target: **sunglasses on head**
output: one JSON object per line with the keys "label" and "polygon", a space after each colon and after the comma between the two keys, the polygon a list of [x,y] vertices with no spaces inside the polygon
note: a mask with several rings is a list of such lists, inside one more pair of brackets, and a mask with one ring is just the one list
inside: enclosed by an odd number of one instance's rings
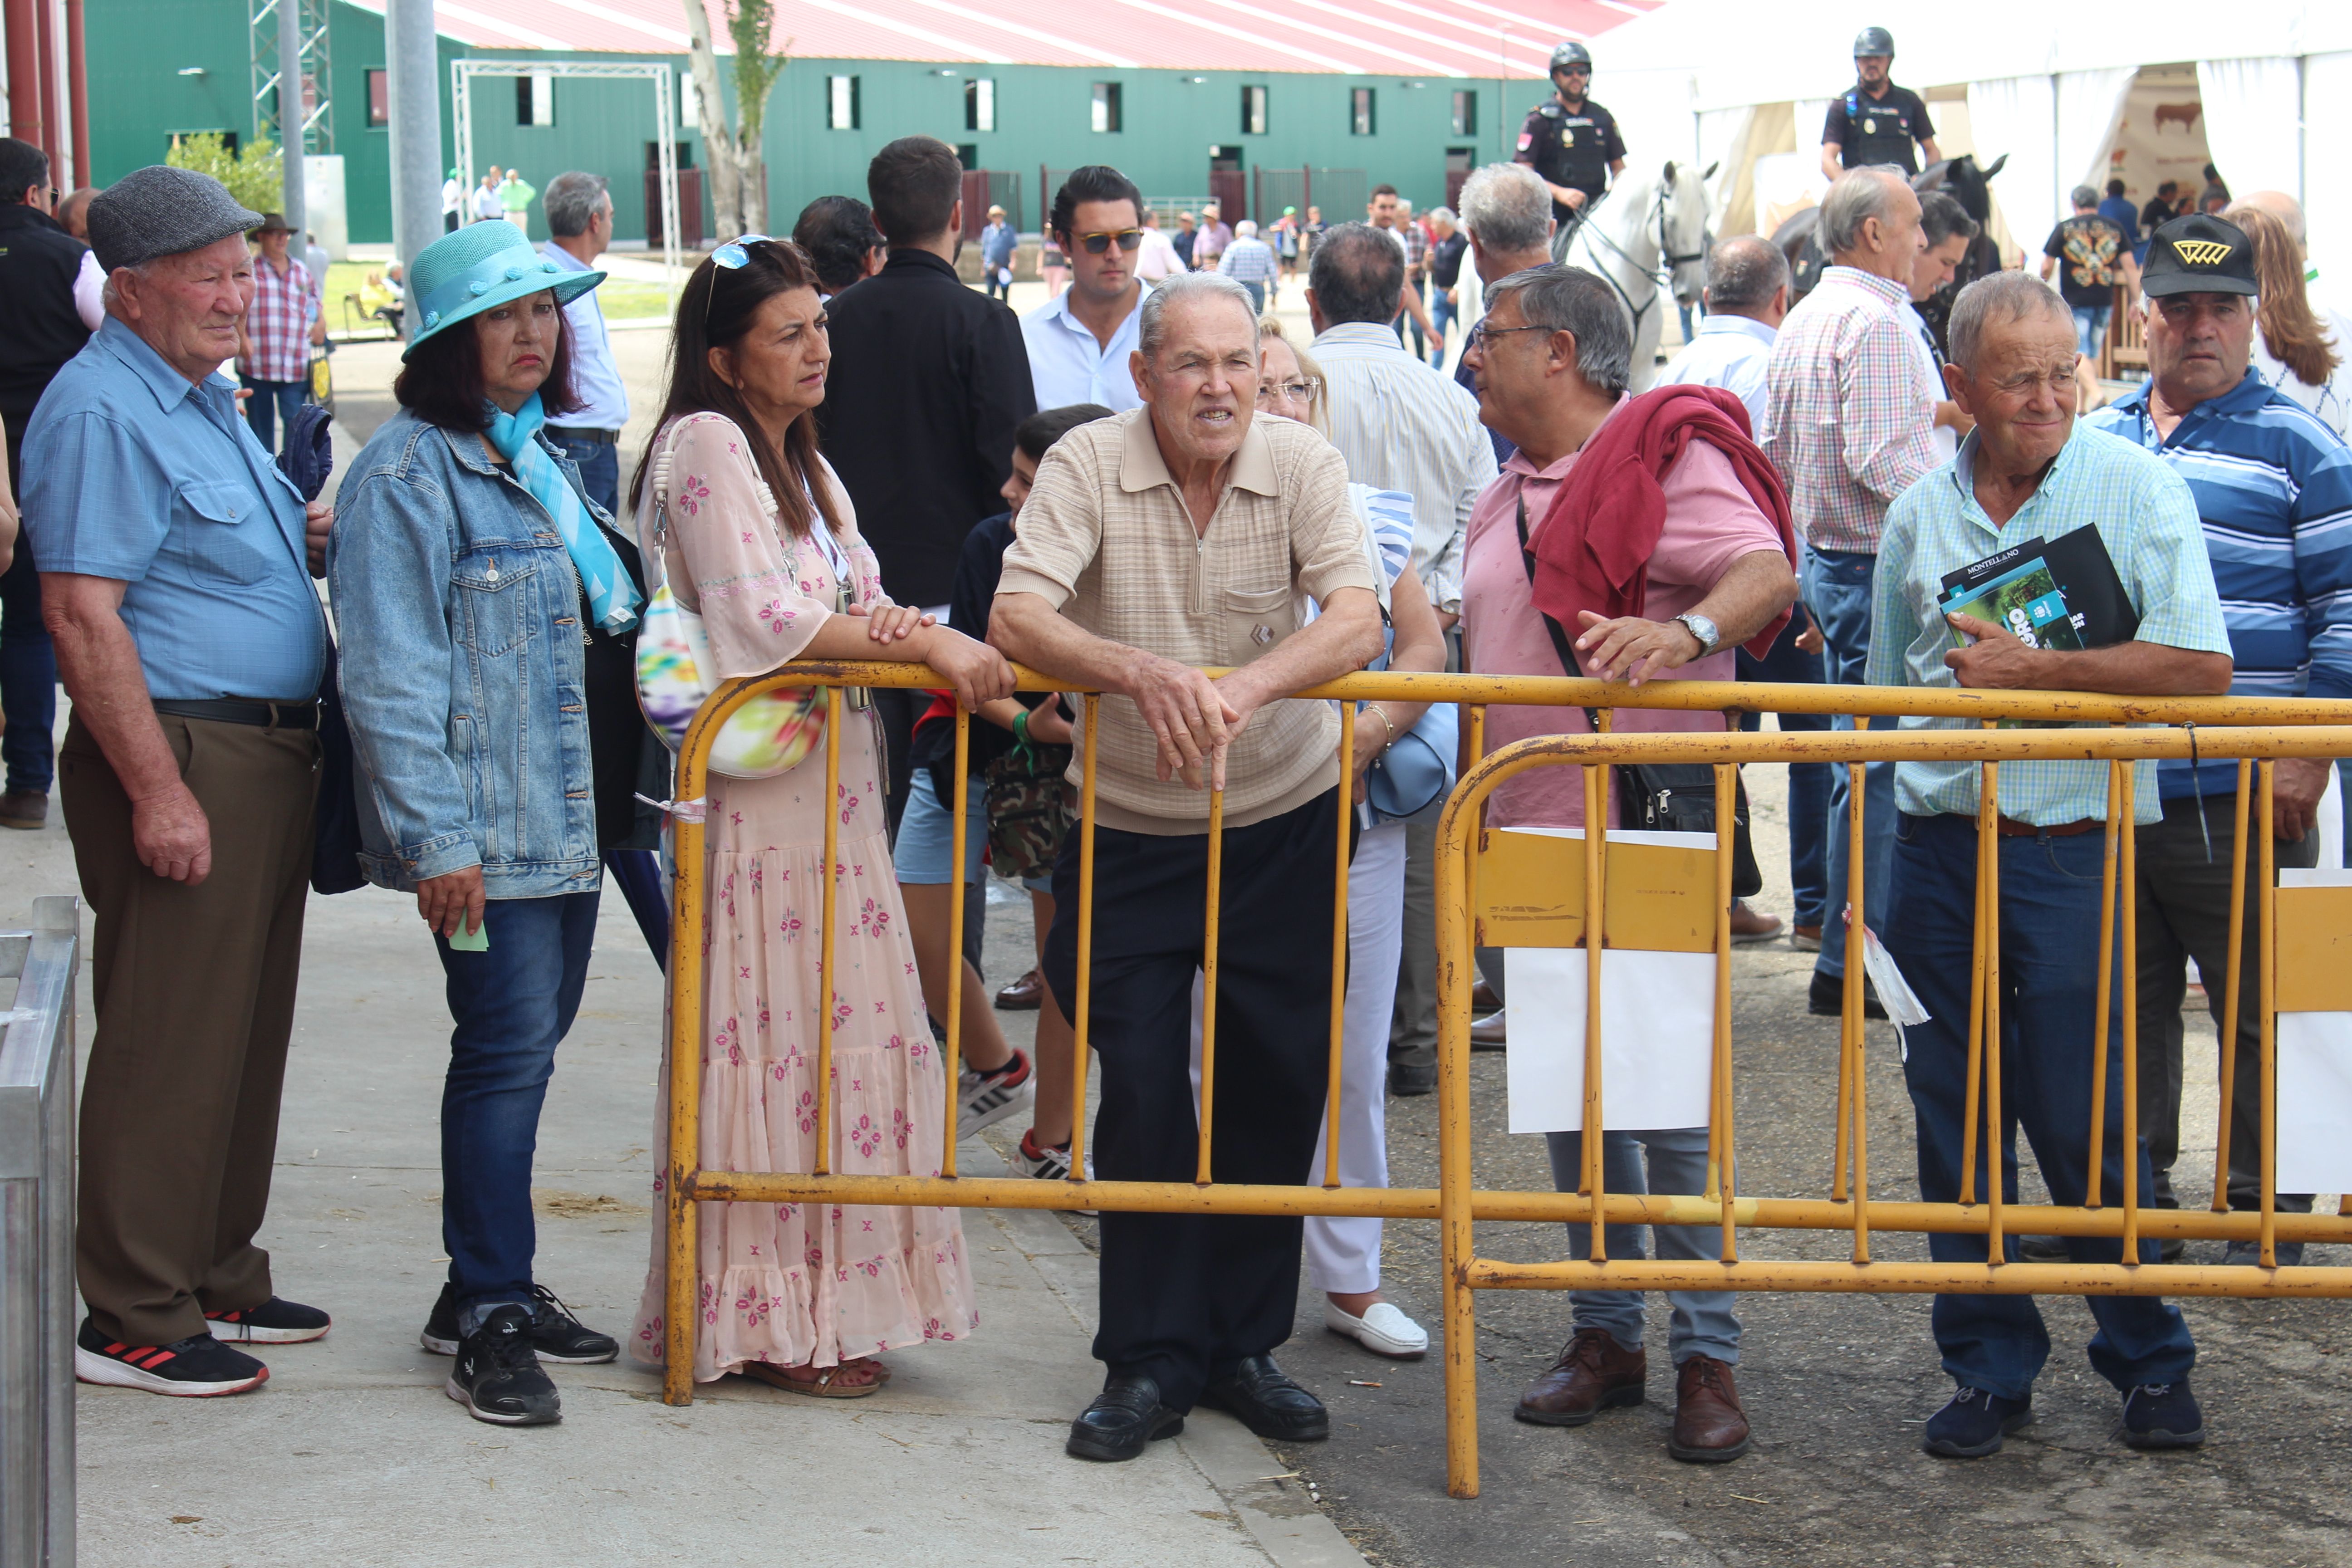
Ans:
{"label": "sunglasses on head", "polygon": [[1143,231],[1138,226],[1116,231],[1100,231],[1087,233],[1076,237],[1089,255],[1104,255],[1115,241],[1122,252],[1134,252],[1142,244]]}
{"label": "sunglasses on head", "polygon": [[[763,235],[746,235],[713,249],[710,258],[714,269],[740,270],[749,264],[751,258],[749,246],[775,243],[773,237]],[[710,286],[706,294],[704,326],[707,332],[713,299],[717,291],[719,272],[714,270]]]}

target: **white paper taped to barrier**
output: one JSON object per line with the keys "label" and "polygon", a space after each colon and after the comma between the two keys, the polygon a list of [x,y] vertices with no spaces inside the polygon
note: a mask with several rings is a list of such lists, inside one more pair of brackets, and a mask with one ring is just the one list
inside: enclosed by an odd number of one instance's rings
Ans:
{"label": "white paper taped to barrier", "polygon": [[[2344,1133],[2352,1124],[2352,1012],[2280,1012],[2275,1024],[2277,1108],[2276,1191],[2283,1193],[2338,1193],[2352,1189],[2352,1142]],[[2352,887],[2352,870],[2324,866],[2312,868],[2282,868],[2278,875],[2281,888]]]}
{"label": "white paper taped to barrier", "polygon": [[[1604,1126],[1623,1131],[1702,1127],[1709,1121],[1714,1036],[1715,953],[1610,949],[1602,952],[1602,1108]],[[1507,1002],[1509,1131],[1514,1134],[1582,1130],[1587,954],[1582,949],[1515,948],[1505,951]]]}

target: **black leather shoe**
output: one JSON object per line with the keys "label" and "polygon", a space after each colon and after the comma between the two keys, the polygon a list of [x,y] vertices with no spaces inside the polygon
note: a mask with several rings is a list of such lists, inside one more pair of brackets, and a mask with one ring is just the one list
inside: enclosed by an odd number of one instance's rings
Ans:
{"label": "black leather shoe", "polygon": [[1073,1423],[1065,1451],[1075,1458],[1108,1462],[1129,1460],[1139,1455],[1150,1442],[1177,1435],[1182,1431],[1184,1416],[1162,1404],[1156,1381],[1145,1376],[1112,1377],[1091,1405]]}
{"label": "black leather shoe", "polygon": [[1282,1372],[1268,1354],[1242,1359],[1229,1372],[1212,1375],[1198,1403],[1232,1414],[1263,1439],[1295,1442],[1318,1441],[1328,1438],[1328,1413],[1318,1398]]}

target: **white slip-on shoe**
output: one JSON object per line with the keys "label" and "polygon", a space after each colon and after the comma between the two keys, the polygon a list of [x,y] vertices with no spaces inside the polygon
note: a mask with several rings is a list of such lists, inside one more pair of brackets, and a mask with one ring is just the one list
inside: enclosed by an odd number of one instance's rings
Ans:
{"label": "white slip-on shoe", "polygon": [[1325,1325],[1331,1331],[1355,1340],[1366,1349],[1379,1355],[1400,1360],[1418,1360],[1426,1354],[1429,1343],[1428,1332],[1391,1302],[1374,1302],[1360,1318],[1348,1313],[1327,1298],[1325,1303]]}

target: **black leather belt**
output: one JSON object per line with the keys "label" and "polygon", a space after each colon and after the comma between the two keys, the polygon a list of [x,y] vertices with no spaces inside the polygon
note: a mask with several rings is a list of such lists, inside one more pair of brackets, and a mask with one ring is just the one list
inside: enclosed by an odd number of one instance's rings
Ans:
{"label": "black leather belt", "polygon": [[619,432],[614,430],[563,426],[550,424],[542,426],[551,437],[577,440],[604,445],[616,445]]}
{"label": "black leather belt", "polygon": [[318,728],[320,709],[315,698],[287,701],[223,699],[219,700],[159,700],[152,702],[155,712],[185,718],[273,728],[312,730]]}

